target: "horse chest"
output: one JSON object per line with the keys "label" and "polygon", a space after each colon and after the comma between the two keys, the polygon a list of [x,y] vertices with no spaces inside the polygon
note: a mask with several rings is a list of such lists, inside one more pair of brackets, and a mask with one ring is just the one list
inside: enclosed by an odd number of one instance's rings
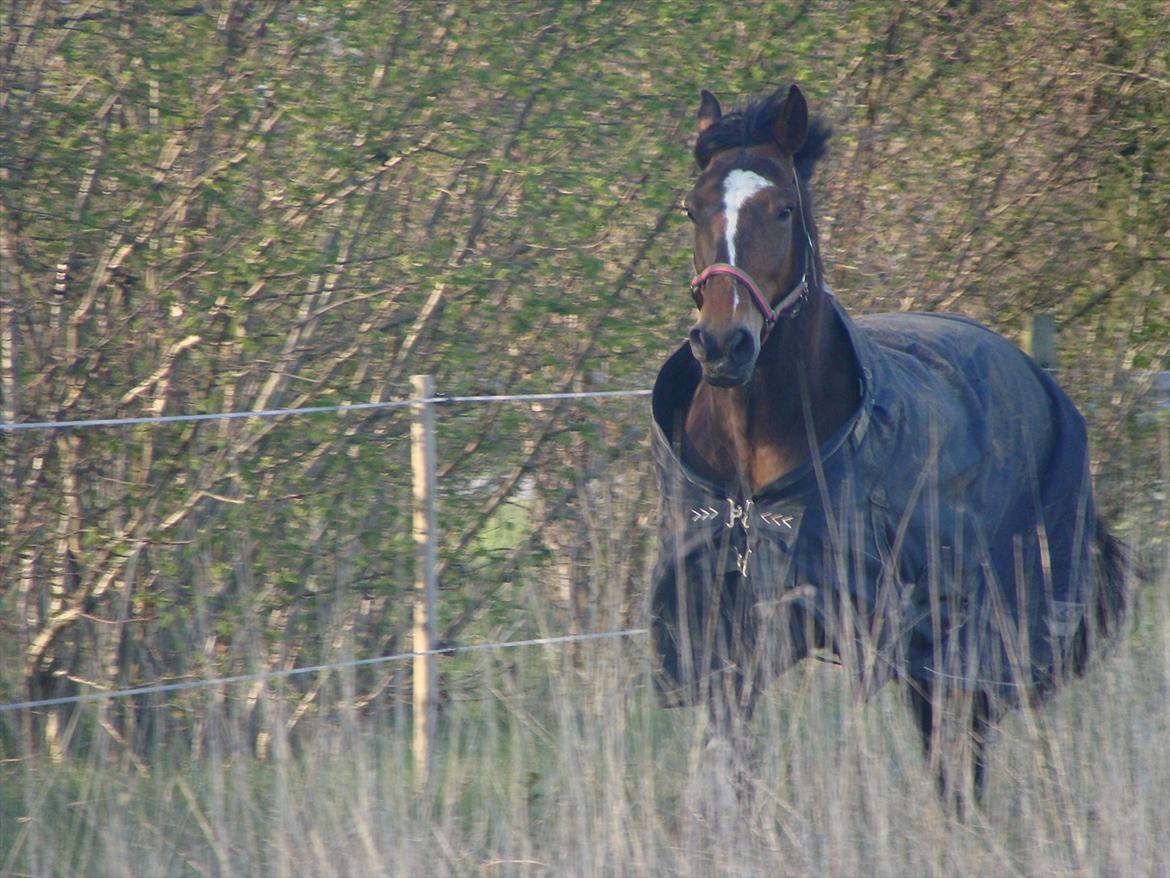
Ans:
{"label": "horse chest", "polygon": [[775,424],[751,423],[740,406],[718,405],[700,390],[688,411],[681,450],[684,463],[696,472],[713,481],[725,484],[740,484],[745,486],[746,493],[752,494],[797,468],[807,456],[807,444],[802,438],[785,437]]}

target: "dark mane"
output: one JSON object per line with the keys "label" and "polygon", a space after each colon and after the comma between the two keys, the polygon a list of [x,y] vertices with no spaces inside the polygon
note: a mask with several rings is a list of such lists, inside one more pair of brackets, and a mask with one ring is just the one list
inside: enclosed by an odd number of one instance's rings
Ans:
{"label": "dark mane", "polygon": [[[694,157],[700,168],[705,168],[715,154],[727,149],[743,148],[772,142],[775,122],[784,104],[786,93],[782,89],[763,99],[754,99],[724,115],[699,136],[694,147]],[[808,132],[804,144],[793,158],[799,176],[806,181],[812,178],[816,163],[827,153],[827,144],[832,134],[832,128],[820,116],[810,119]]]}

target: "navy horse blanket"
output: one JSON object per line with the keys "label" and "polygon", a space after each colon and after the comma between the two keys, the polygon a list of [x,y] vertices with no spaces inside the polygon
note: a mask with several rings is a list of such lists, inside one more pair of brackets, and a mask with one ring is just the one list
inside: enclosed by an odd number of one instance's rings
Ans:
{"label": "navy horse blanket", "polygon": [[652,451],[661,494],[661,517],[651,596],[652,634],[658,663],[657,686],[669,704],[695,703],[713,677],[731,672],[740,686],[760,684],[817,645],[797,629],[823,631],[823,645],[839,656],[865,694],[892,678],[983,692],[1009,706],[1058,678],[1073,659],[1074,641],[1086,613],[1096,524],[1083,419],[1051,377],[1012,344],[971,319],[941,314],[890,314],[852,319],[833,301],[850,339],[862,381],[860,406],[839,432],[820,445],[818,457],[753,494],[703,480],[682,463],[678,449],[685,416],[702,371],[685,343],[663,365],[654,387]]}

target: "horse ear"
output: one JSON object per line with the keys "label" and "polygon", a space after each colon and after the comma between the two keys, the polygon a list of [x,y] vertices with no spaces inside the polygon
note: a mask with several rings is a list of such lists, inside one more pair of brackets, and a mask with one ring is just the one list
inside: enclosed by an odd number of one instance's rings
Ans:
{"label": "horse ear", "polygon": [[721,119],[722,115],[720,104],[713,94],[704,88],[701,92],[701,101],[697,116],[697,128],[700,135]]}
{"label": "horse ear", "polygon": [[790,88],[783,105],[777,116],[773,131],[775,140],[782,150],[790,154],[795,154],[803,146],[808,130],[808,109],[806,99],[797,85],[793,84]]}

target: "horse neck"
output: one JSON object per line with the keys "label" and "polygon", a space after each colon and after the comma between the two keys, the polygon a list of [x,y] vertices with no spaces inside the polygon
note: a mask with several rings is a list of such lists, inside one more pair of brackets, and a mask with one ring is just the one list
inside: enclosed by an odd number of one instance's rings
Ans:
{"label": "horse neck", "polygon": [[725,483],[738,483],[746,493],[752,493],[800,465],[810,454],[810,439],[814,448],[834,433],[852,413],[859,401],[857,374],[844,328],[836,317],[829,297],[815,289],[797,318],[781,318],[763,348],[753,378],[744,387],[723,389],[701,384],[697,390],[687,422],[688,455],[700,471]]}
{"label": "horse neck", "polygon": [[810,438],[817,445],[829,437],[853,411],[859,401],[856,367],[846,332],[827,294],[817,291],[809,300],[807,312],[777,328],[780,337],[769,341],[761,355],[746,402],[752,409],[752,436],[759,441],[770,442],[803,460],[808,455]]}

